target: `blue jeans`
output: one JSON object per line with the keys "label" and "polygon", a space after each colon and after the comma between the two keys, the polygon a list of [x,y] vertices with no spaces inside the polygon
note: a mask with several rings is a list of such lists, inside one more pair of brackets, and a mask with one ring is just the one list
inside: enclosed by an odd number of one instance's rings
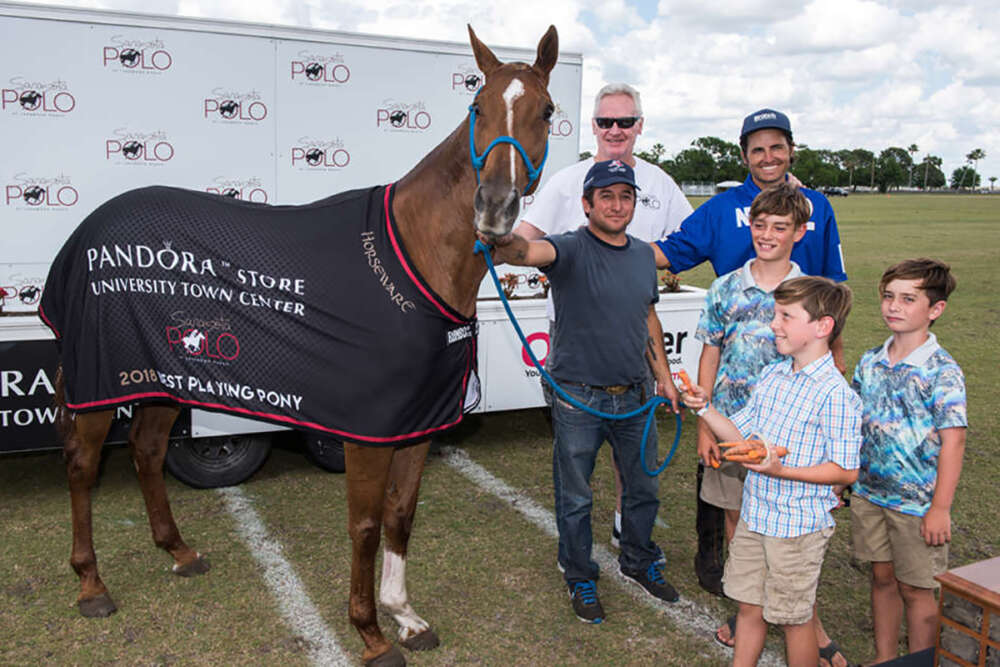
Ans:
{"label": "blue jeans", "polygon": [[[620,566],[629,570],[645,569],[658,557],[650,537],[659,506],[657,478],[645,474],[640,457],[640,448],[646,413],[624,420],[612,420],[593,416],[555,396],[552,409],[554,435],[553,474],[556,516],[559,533],[558,557],[567,583],[598,579],[599,567],[591,558],[592,540],[591,518],[592,496],[590,481],[598,451],[606,440],[610,443],[621,474],[623,486]],[[619,395],[612,395],[600,389],[567,383],[562,387],[583,404],[606,413],[617,414],[628,412],[641,406],[643,392],[638,385]],[[651,427],[646,451],[647,467],[655,470],[657,455],[655,422]]]}

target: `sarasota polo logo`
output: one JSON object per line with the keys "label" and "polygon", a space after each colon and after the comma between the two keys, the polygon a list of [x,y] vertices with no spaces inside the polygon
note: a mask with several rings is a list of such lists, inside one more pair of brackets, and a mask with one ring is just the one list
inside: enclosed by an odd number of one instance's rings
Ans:
{"label": "sarasota polo logo", "polygon": [[211,95],[204,99],[203,110],[204,118],[210,118],[217,123],[230,123],[253,124],[264,120],[268,114],[268,109],[259,92],[255,90],[244,92],[217,87],[213,89]]}
{"label": "sarasota polo logo", "polygon": [[4,205],[19,211],[34,210],[55,211],[68,209],[76,205],[79,199],[79,192],[72,184],[70,178],[64,174],[56,176],[39,176],[21,172],[12,176],[4,186]]}
{"label": "sarasota polo logo", "polygon": [[451,73],[451,90],[467,94],[475,94],[482,86],[484,82],[484,77],[474,65],[460,65],[455,71]]}
{"label": "sarasota polo logo", "polygon": [[37,304],[40,299],[44,282],[44,277],[23,277],[19,275],[14,275],[9,278],[10,284],[0,284],[0,306],[13,306],[19,304],[23,306],[31,306]]}
{"label": "sarasota polo logo", "polygon": [[165,338],[169,349],[177,355],[192,361],[212,363],[226,365],[238,359],[241,352],[241,343],[239,338],[233,331],[229,320],[224,316],[208,319],[193,317],[182,311],[171,313],[171,320],[165,327]]}
{"label": "sarasota polo logo", "polygon": [[299,138],[291,148],[290,153],[292,166],[300,170],[338,171],[347,167],[351,161],[351,155],[340,138],[330,139],[324,139],[305,136]]}
{"label": "sarasota polo logo", "polygon": [[313,53],[307,50],[302,50],[290,61],[291,73],[291,80],[302,85],[311,84],[333,86],[341,86],[349,81],[351,77],[351,71],[342,54],[322,55]]}
{"label": "sarasota polo logo", "polygon": [[638,197],[638,203],[644,207],[653,210],[659,210],[661,207],[661,203],[658,197],[652,194],[640,194]]}
{"label": "sarasota polo logo", "polygon": [[423,101],[419,101],[408,103],[389,98],[383,101],[376,111],[376,126],[384,131],[393,132],[422,132],[427,130],[431,125],[432,120]]}
{"label": "sarasota polo logo", "polygon": [[131,39],[123,35],[113,35],[102,48],[102,59],[104,68],[127,73],[140,74],[151,74],[158,75],[170,69],[173,63],[173,57],[160,39],[145,40]]}
{"label": "sarasota polo logo", "polygon": [[565,110],[556,102],[556,107],[550,122],[549,133],[550,137],[557,139],[561,139],[572,136],[574,131],[574,126]]}
{"label": "sarasota polo logo", "polygon": [[72,112],[76,106],[76,101],[67,82],[60,79],[52,81],[39,80],[33,81],[20,76],[10,78],[8,84],[0,90],[0,109],[19,115],[61,117]]}
{"label": "sarasota polo logo", "polygon": [[211,193],[235,199],[257,203],[267,203],[269,199],[268,192],[264,189],[261,179],[255,177],[243,179],[236,179],[219,176],[212,181],[212,185],[206,187],[205,191]]}
{"label": "sarasota polo logo", "polygon": [[116,128],[105,141],[105,159],[116,164],[123,164],[147,166],[161,166],[173,159],[175,151],[165,131],[142,132],[125,128]]}

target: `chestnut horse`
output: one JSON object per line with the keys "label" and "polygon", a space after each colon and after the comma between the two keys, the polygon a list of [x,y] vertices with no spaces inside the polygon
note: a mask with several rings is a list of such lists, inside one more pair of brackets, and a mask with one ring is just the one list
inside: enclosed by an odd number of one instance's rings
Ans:
{"label": "chestnut horse", "polygon": [[[521,195],[534,191],[546,154],[550,118],[555,108],[547,91],[548,77],[558,58],[558,40],[554,26],[539,41],[535,64],[503,63],[468,28],[474,56],[486,80],[470,109],[470,116],[396,184],[393,211],[403,243],[417,270],[432,290],[466,318],[474,316],[478,287],[485,273],[484,262],[472,253],[477,231],[493,237],[509,233],[519,213]],[[345,442],[345,454],[350,536],[353,542],[349,616],[365,644],[363,657],[367,665],[405,665],[401,652],[384,637],[377,623],[374,590],[376,556],[383,527],[386,536],[379,602],[397,619],[401,644],[413,650],[431,649],[439,643],[435,633],[408,602],[405,583],[406,554],[429,440],[416,445],[374,447]],[[97,475],[100,451],[112,421],[113,410],[69,414],[63,400],[58,422],[64,438],[72,508],[73,538],[71,565],[80,578],[79,611],[85,616],[108,616],[117,609],[98,573],[92,537],[90,492]],[[155,544],[172,554],[176,574],[189,577],[209,571],[208,562],[183,541],[170,511],[162,470],[170,429],[179,411],[177,404],[144,404],[136,409],[128,441],[141,485]]]}

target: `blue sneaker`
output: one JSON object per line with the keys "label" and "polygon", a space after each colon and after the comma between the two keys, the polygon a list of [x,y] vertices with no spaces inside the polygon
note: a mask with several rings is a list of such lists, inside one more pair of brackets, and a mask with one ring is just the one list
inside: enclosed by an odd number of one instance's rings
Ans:
{"label": "blue sneaker", "polygon": [[644,570],[632,570],[619,567],[619,572],[621,576],[642,588],[646,593],[655,598],[667,602],[675,602],[679,599],[679,595],[675,588],[664,579],[661,571],[663,566],[655,561]]}
{"label": "blue sneaker", "polygon": [[590,580],[574,582],[569,587],[569,592],[575,614],[582,622],[594,624],[601,623],[604,618],[604,612],[596,592],[594,582]]}

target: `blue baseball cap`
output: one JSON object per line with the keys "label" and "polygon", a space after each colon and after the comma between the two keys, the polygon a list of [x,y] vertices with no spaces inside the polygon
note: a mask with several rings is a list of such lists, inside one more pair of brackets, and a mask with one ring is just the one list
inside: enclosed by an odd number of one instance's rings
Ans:
{"label": "blue baseball cap", "polygon": [[586,174],[583,186],[584,193],[592,189],[605,187],[619,183],[625,183],[638,190],[639,188],[635,182],[634,171],[631,166],[619,160],[609,160],[595,163]]}
{"label": "blue baseball cap", "polygon": [[749,134],[762,129],[778,129],[790,134],[792,133],[789,119],[786,115],[776,110],[766,108],[757,111],[749,115],[744,119],[740,139],[741,139]]}

